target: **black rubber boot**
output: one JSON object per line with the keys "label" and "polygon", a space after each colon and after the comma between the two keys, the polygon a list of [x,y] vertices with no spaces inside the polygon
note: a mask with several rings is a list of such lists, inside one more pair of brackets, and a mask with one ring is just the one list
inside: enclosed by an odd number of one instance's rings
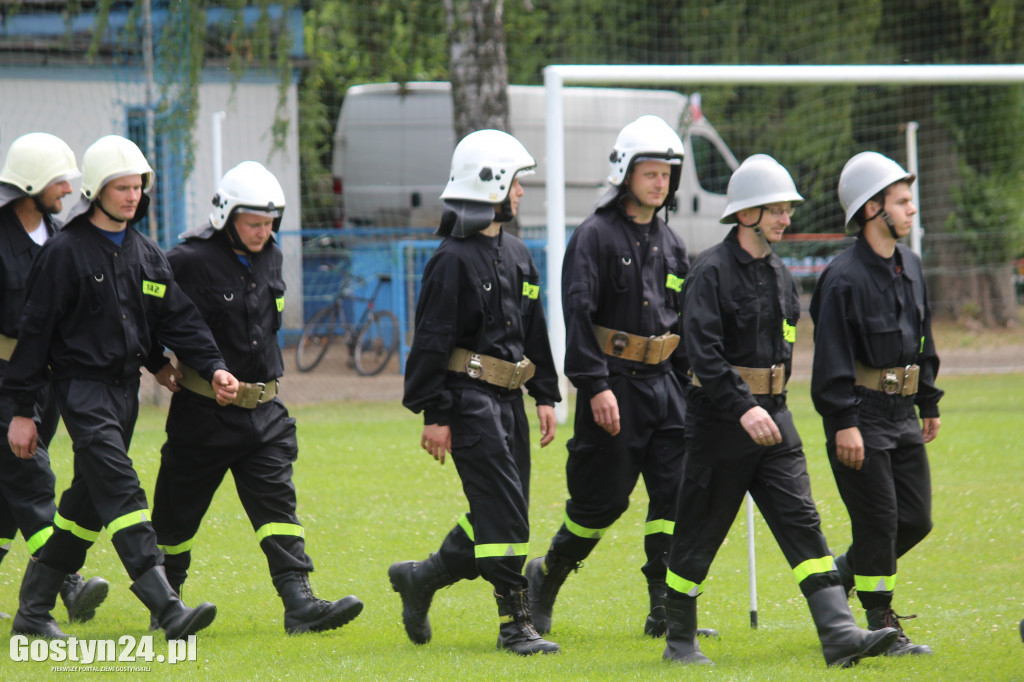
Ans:
{"label": "black rubber boot", "polygon": [[527,562],[524,572],[529,584],[528,593],[529,603],[534,625],[538,633],[543,635],[551,632],[552,622],[553,606],[558,593],[571,571],[579,569],[583,564],[550,552],[544,557],[539,557]]}
{"label": "black rubber boot", "polygon": [[899,634],[898,630],[888,627],[873,631],[863,630],[857,626],[842,587],[837,585],[818,590],[807,597],[807,602],[821,642],[825,660],[828,666],[836,666],[846,668],[853,666],[862,658],[883,655],[896,640]]}
{"label": "black rubber boot", "polygon": [[285,607],[284,624],[286,633],[293,634],[308,632],[322,632],[340,627],[350,622],[360,614],[364,604],[354,596],[347,596],[339,600],[332,602],[318,598],[314,595],[306,572],[293,572],[274,580],[275,586]]}
{"label": "black rubber boot", "polygon": [[49,639],[64,639],[68,637],[59,627],[51,614],[64,581],[66,574],[30,558],[21,586],[19,597],[19,606],[12,623],[11,635],[18,634],[42,637]]}
{"label": "black rubber boot", "polygon": [[[178,596],[180,600],[184,596],[182,595],[183,583],[176,583],[172,578],[168,576],[168,582],[173,590]],[[160,629],[160,624],[155,614],[151,614],[150,627],[150,631],[155,631]],[[165,568],[165,576],[166,574],[166,566]]]}
{"label": "black rubber boot", "polygon": [[500,626],[497,644],[498,649],[513,652],[523,656],[541,653],[556,653],[560,651],[559,645],[542,638],[533,624],[525,590],[518,590],[503,594],[495,593],[498,609]]}
{"label": "black rubber boot", "polygon": [[693,665],[713,665],[713,661],[707,658],[701,650],[696,638],[697,632],[697,612],[696,597],[683,597],[678,598],[666,597],[664,601],[666,616],[666,646],[662,659]]}
{"label": "black rubber boot", "polygon": [[131,585],[130,589],[150,611],[164,631],[166,640],[183,639],[210,625],[216,616],[216,608],[212,603],[204,602],[193,608],[187,607],[180,599],[177,593],[167,580],[164,567],[160,564],[148,570]]}
{"label": "black rubber boot", "polygon": [[430,641],[432,634],[428,613],[434,595],[437,590],[454,584],[458,580],[450,575],[443,563],[439,554],[435,553],[422,562],[412,561],[405,561],[392,564],[387,570],[393,590],[401,596],[403,607],[402,618],[405,629],[411,641],[417,644],[424,644]]}
{"label": "black rubber boot", "polygon": [[834,558],[835,569],[839,573],[841,584],[845,594],[849,596],[854,592],[854,571],[850,565],[846,554],[842,554]]}
{"label": "black rubber boot", "polygon": [[109,584],[105,579],[98,577],[90,578],[87,582],[78,572],[67,575],[60,591],[60,595],[68,613],[69,622],[87,622],[95,616],[96,609],[107,597],[109,589]]}
{"label": "black rubber boot", "polygon": [[933,653],[929,646],[920,644],[914,644],[904,632],[899,622],[900,620],[916,618],[916,614],[909,616],[898,616],[890,606],[871,609],[866,612],[869,630],[875,631],[885,628],[892,628],[898,631],[897,639],[884,654],[888,656],[917,655],[929,655]]}
{"label": "black rubber boot", "polygon": [[[650,611],[645,624],[644,634],[658,639],[666,634],[666,617],[664,603],[668,589],[664,582],[650,582],[648,586],[650,601]],[[709,628],[697,628],[696,636],[710,638],[719,636],[718,630]]]}

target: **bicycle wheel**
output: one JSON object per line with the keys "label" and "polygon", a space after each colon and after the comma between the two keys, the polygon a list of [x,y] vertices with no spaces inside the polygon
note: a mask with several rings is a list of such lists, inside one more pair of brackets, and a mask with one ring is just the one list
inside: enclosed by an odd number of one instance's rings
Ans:
{"label": "bicycle wheel", "polygon": [[304,328],[296,349],[296,366],[299,371],[306,372],[315,368],[324,357],[331,342],[338,329],[338,306],[333,303],[316,312]]}
{"label": "bicycle wheel", "polygon": [[358,373],[363,376],[372,376],[378,374],[385,368],[397,349],[398,343],[398,320],[392,312],[387,310],[378,310],[370,313],[365,323],[359,331],[353,346],[353,353],[355,368]]}

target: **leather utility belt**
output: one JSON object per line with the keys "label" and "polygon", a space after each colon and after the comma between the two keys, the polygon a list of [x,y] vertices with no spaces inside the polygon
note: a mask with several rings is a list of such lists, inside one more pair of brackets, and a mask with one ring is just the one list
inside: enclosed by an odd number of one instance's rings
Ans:
{"label": "leather utility belt", "polygon": [[513,363],[462,348],[455,348],[450,357],[447,369],[485,382],[509,390],[514,390],[519,388],[526,382],[532,378],[536,370],[536,366],[526,357],[518,363]]}
{"label": "leather utility belt", "polygon": [[[774,365],[769,368],[751,368],[736,366],[731,366],[748,386],[753,395],[778,395],[783,393],[785,386],[785,365]],[[699,387],[701,383],[696,375],[692,375],[692,384]]]}
{"label": "leather utility belt", "polygon": [[669,358],[678,346],[681,338],[676,334],[668,333],[658,336],[645,337],[594,325],[595,336],[604,353],[610,356],[634,361],[646,364],[657,365]]}
{"label": "leather utility belt", "polygon": [[854,384],[890,395],[911,396],[916,394],[918,390],[920,367],[916,365],[908,365],[904,367],[898,367],[878,369],[869,367],[858,362],[856,366],[856,380]]}
{"label": "leather utility belt", "polygon": [[[274,379],[269,381],[252,383],[244,382],[239,382],[238,394],[231,404],[245,409],[254,409],[260,405],[268,402],[278,395],[279,379]],[[182,372],[183,376],[178,382],[181,386],[196,394],[216,400],[216,395],[210,383],[205,381],[196,371],[184,364],[179,362],[177,368]]]}
{"label": "leather utility belt", "polygon": [[0,360],[9,361],[13,353],[17,340],[17,339],[0,334]]}

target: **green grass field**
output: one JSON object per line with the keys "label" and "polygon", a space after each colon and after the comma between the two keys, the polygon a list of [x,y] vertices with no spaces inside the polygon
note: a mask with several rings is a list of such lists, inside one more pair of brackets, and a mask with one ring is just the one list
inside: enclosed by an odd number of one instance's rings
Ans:
{"label": "green grass field", "polygon": [[[743,512],[715,562],[699,603],[701,623],[721,630],[721,638],[701,645],[717,665],[712,669],[692,669],[662,662],[663,643],[642,636],[647,591],[640,571],[645,494],[639,485],[630,508],[561,591],[551,638],[563,647],[558,656],[523,658],[496,652],[496,606],[485,581],[462,582],[437,594],[432,610],[433,642],[419,648],[408,641],[401,626],[399,597],[391,591],[385,570],[393,561],[426,558],[466,506],[452,463],[440,467],[418,447],[421,420],[394,403],[340,403],[295,408],[301,448],[295,476],[308,550],[316,565],[312,585],[324,599],[356,594],[366,603],[362,616],[340,630],[316,635],[285,636],[282,624],[282,606],[270,582],[265,562],[230,481],[224,483],[197,539],[191,576],[184,589],[186,603],[211,600],[219,607],[216,621],[198,636],[197,662],[148,663],[149,675],[187,679],[450,679],[600,680],[701,678],[734,680],[903,679],[956,680],[1024,680],[1024,648],[1017,629],[1024,612],[1024,468],[1021,441],[1024,375],[944,377],[943,428],[931,448],[935,531],[900,564],[896,611],[920,616],[905,623],[910,637],[935,649],[932,657],[867,660],[848,672],[826,669],[806,605],[779,550],[760,517],[756,524],[760,629],[749,628],[746,535]],[[110,579],[112,592],[93,622],[68,627],[62,604],[54,611],[60,625],[79,638],[106,639],[147,635],[149,615],[128,589],[129,581],[106,535],[93,547],[83,573]],[[841,550],[849,541],[849,522],[827,465],[820,422],[811,405],[806,382],[792,384],[790,404],[805,443],[816,498],[829,542]],[[534,448],[531,557],[543,552],[563,515],[565,442],[572,428],[569,423],[547,449]],[[163,410],[147,407],[140,418],[131,453],[148,492],[152,490],[163,436]],[[13,613],[27,552],[20,538],[0,568],[0,610]],[[51,662],[15,662],[1,655],[0,679],[46,679],[61,675]],[[70,441],[60,434],[53,447],[59,492],[70,481]],[[163,638],[154,638],[155,654],[163,651]],[[863,614],[854,598],[855,614],[863,625]]]}

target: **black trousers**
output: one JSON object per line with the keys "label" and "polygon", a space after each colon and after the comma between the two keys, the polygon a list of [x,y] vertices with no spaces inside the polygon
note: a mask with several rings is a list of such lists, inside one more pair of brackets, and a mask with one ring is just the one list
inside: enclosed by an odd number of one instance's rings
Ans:
{"label": "black trousers", "polygon": [[530,462],[529,428],[521,394],[517,392],[498,395],[484,388],[452,388],[454,406],[451,424],[452,454],[469,506],[469,513],[445,538],[438,553],[452,577],[467,579],[483,576],[500,593],[527,588],[527,582],[522,573],[529,542],[528,502],[529,498]]}
{"label": "black trousers", "polygon": [[675,515],[675,503],[685,455],[684,439],[686,410],[682,389],[673,372],[650,376],[629,376],[614,374],[609,377],[610,387],[617,399],[620,416],[620,434],[612,436],[594,422],[589,396],[581,395],[577,402],[574,437],[568,441],[567,484],[570,497],[566,504],[567,521],[556,534],[548,551],[575,561],[583,560],[594,548],[602,535],[628,508],[630,496],[642,474],[649,498],[644,539],[646,562],[642,570],[650,583],[665,580],[668,552]]}
{"label": "black trousers", "polygon": [[219,407],[214,400],[191,394],[184,389],[173,397],[166,426],[168,437],[163,449],[154,497],[153,521],[169,580],[176,585],[185,581],[191,561],[191,546],[215,493],[227,472],[231,472],[240,499],[268,562],[273,579],[295,571],[308,572],[313,570],[312,560],[306,555],[302,528],[296,513],[296,492],[292,480],[293,468],[298,452],[295,421],[280,400],[275,399],[252,410],[232,406]]}
{"label": "black trousers", "polygon": [[57,510],[54,533],[39,553],[39,560],[46,565],[66,573],[76,572],[83,566],[87,551],[103,526],[107,528],[113,545],[132,581],[162,561],[149,515],[147,500],[128,454],[132,434],[138,413],[138,380],[116,383],[73,379],[55,382],[54,386],[61,415],[72,441],[74,453],[74,475],[70,486],[62,495]]}
{"label": "black trousers", "polygon": [[838,489],[851,519],[852,543],[846,554],[856,576],[864,576],[864,580],[857,579],[858,593],[866,609],[891,602],[892,591],[897,573],[897,560],[926,537],[932,528],[930,469],[921,429],[911,398],[898,398],[872,392],[864,392],[859,413],[859,426],[864,443],[865,459],[861,469],[856,471],[840,463],[836,457],[835,433],[827,434],[827,450]]}
{"label": "black trousers", "polygon": [[[17,458],[10,449],[6,436],[13,414],[14,404],[10,398],[0,398],[0,430],[2,430],[3,442],[0,446],[0,561],[6,553],[6,548],[20,529],[31,554],[36,555],[48,538],[55,511],[55,477],[50,464],[49,445],[59,423],[59,412],[51,387],[46,387],[40,394],[36,404],[34,418],[37,427],[38,441],[35,458],[25,460]],[[0,361],[0,366],[6,366],[5,362]]]}
{"label": "black trousers", "polygon": [[[684,581],[698,587],[703,583],[715,556],[734,522],[745,495],[749,491],[790,566],[795,569],[807,561],[814,565],[805,576],[797,576],[804,595],[830,585],[839,585],[838,574],[832,569],[830,553],[813,499],[801,441],[788,409],[783,403],[770,412],[782,435],[782,443],[769,447],[760,446],[751,439],[738,422],[718,419],[704,411],[690,410],[687,420],[687,455],[677,509],[677,518],[669,558],[669,570]],[[670,585],[684,594],[690,590],[680,590],[670,579]]]}

